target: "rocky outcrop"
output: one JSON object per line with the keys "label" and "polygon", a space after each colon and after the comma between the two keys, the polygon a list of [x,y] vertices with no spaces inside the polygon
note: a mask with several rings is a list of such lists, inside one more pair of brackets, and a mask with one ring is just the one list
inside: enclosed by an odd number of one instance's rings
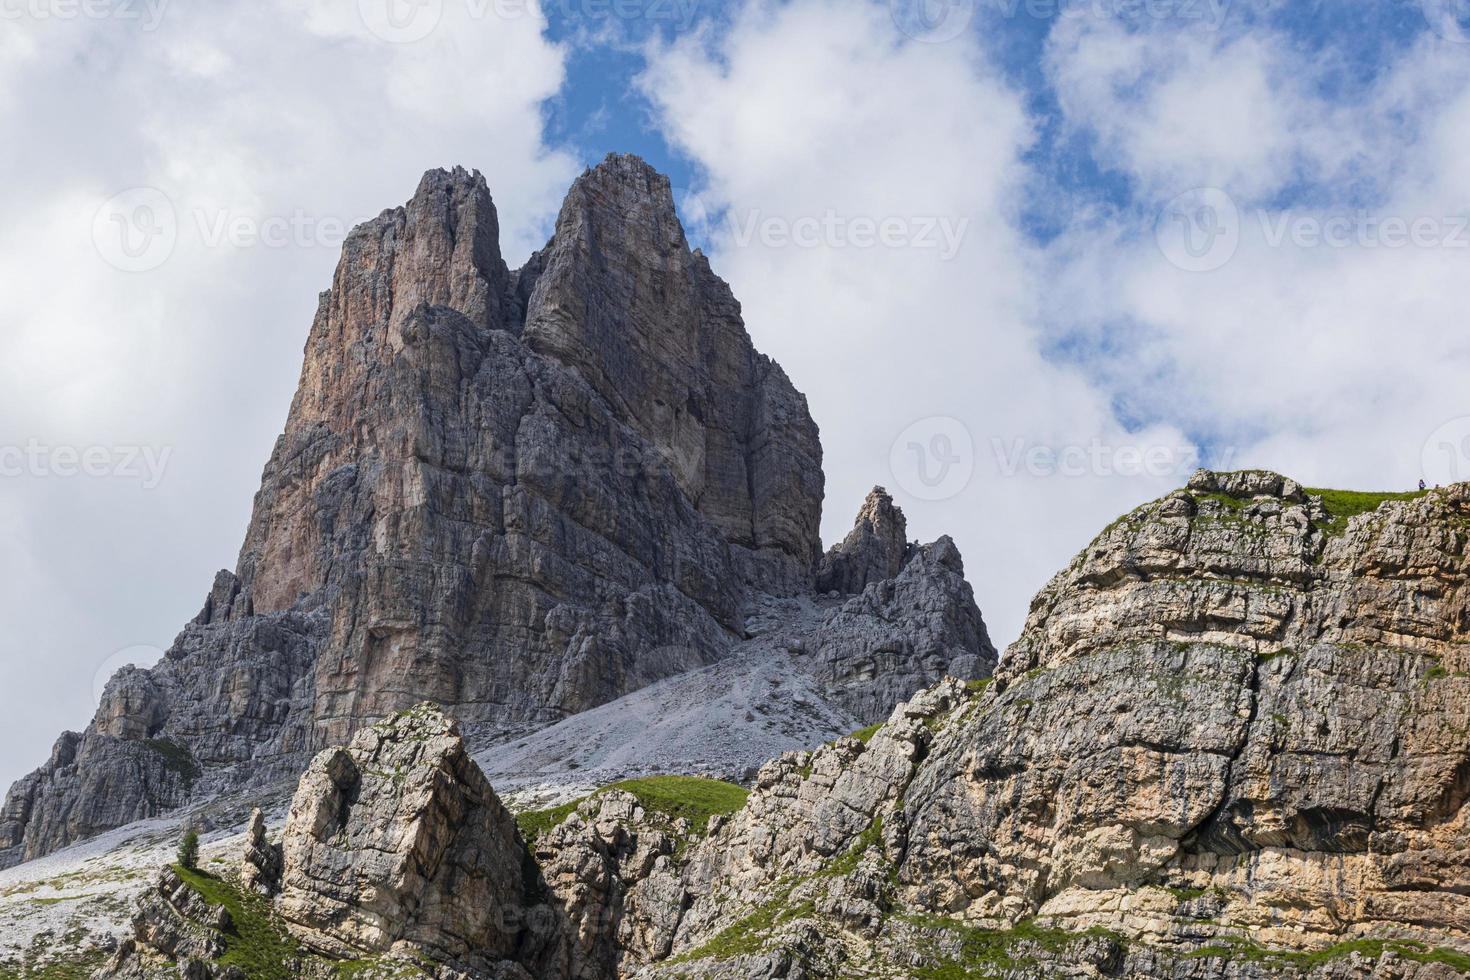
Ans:
{"label": "rocky outcrop", "polygon": [[[652,820],[633,795],[609,789],[564,812],[531,843],[544,898],[563,928],[564,955],[538,977],[899,978],[951,976],[1433,980],[1470,974],[1470,826],[1466,812],[1470,748],[1470,670],[1465,639],[1470,484],[1399,496],[1311,492],[1272,474],[1200,474],[1184,489],[1140,508],[1108,528],[1039,595],[1025,629],[995,679],[945,679],[898,706],[883,724],[813,750],[787,753],[761,767],[743,807],[709,819],[701,835]],[[863,590],[871,598],[929,558],[944,565],[943,542],[917,552],[897,578]],[[825,630],[861,596],[822,620]]]}
{"label": "rocky outcrop", "polygon": [[[744,634],[746,614],[766,597],[810,597],[817,574],[823,484],[820,443],[804,400],[777,365],[754,350],[728,288],[684,239],[667,180],[636,158],[612,156],[573,184],[548,244],[518,272],[500,256],[497,212],[482,178],[459,169],[426,173],[411,201],[353,230],[310,330],[298,392],[264,474],[236,571],[219,572],[199,613],[154,668],[119,673],[87,731],[62,739],[51,762],[14,787],[0,816],[0,865],[31,858],[91,834],[231,788],[266,787],[294,777],[315,749],[345,741],[359,727],[428,698],[480,729],[521,730],[547,724],[721,658]],[[883,545],[862,537],[840,550],[840,588],[868,586],[900,566]],[[902,677],[870,702],[936,676],[930,662],[898,665]],[[886,539],[903,518],[890,505],[872,511],[870,534]]]}
{"label": "rocky outcrop", "polygon": [[341,960],[391,953],[493,972],[518,959],[538,976],[556,967],[558,932],[528,927],[528,909],[535,903],[535,881],[525,878],[526,852],[513,820],[466,752],[455,723],[425,704],[358,733],[347,747],[326,750],[315,758],[300,781],[282,837],[283,868],[277,911],[306,948]]}
{"label": "rocky outcrop", "polygon": [[566,920],[569,951],[567,977],[590,980],[619,976],[624,962],[635,964],[668,956],[682,906],[677,850],[692,832],[687,820],[671,819],[647,812],[635,795],[614,788],[595,795],[576,808],[565,820],[539,836],[531,849],[554,901]]}
{"label": "rocky outcrop", "polygon": [[[1186,488],[1129,514],[1107,530],[1041,593],[993,685],[942,685],[901,709],[866,744],[847,739],[809,756],[790,754],[763,770],[746,809],[695,851],[684,878],[691,905],[674,939],[676,967],[653,969],[658,975],[739,976],[777,968],[786,975],[846,975],[853,942],[831,938],[829,922],[864,936],[862,957],[896,973],[951,965],[1021,976],[1453,976],[1470,967],[1470,832],[1464,807],[1470,760],[1470,671],[1465,640],[1470,485],[1394,497],[1315,493],[1273,474],[1198,474]],[[730,922],[758,917],[761,933],[731,944]]]}
{"label": "rocky outcrop", "polygon": [[246,889],[268,897],[276,895],[280,887],[283,868],[283,855],[281,846],[268,841],[265,819],[261,810],[257,807],[252,812],[246,835],[246,843],[241,859],[239,873],[241,885]]}
{"label": "rocky outcrop", "polygon": [[732,547],[733,559],[749,581],[763,591],[779,593],[808,590],[820,548],[819,525],[823,483],[819,437],[804,402],[778,365],[754,351],[744,328],[738,303],[701,253],[690,250],[674,210],[669,181],[635,157],[612,157],[575,183],[562,208],[551,243],[537,258],[538,273],[528,302],[523,338],[530,349],[575,369],[609,405],[669,463],[681,489]]}
{"label": "rocky outcrop", "polygon": [[861,592],[870,584],[892,579],[901,571],[910,555],[911,546],[907,539],[906,519],[885,489],[876,486],[866,498],[853,527],[844,540],[829,550],[820,561],[817,574],[817,591],[851,594]]}
{"label": "rocky outcrop", "polygon": [[[911,547],[901,570],[892,578],[870,582],[859,594],[845,601],[803,644],[811,654],[809,664],[828,698],[867,724],[882,721],[899,701],[947,676],[970,680],[990,677],[998,657],[964,574],[962,559],[952,540],[946,536],[931,544]],[[892,508],[900,527],[903,514]]]}
{"label": "rocky outcrop", "polygon": [[[132,920],[132,935],[125,938],[97,976],[111,978],[143,978],[170,974],[227,980],[245,976],[238,971],[216,970],[208,964],[224,955],[228,946],[225,935],[234,925],[230,914],[223,906],[211,904],[170,869],[163,869],[153,886],[139,898]],[[194,966],[187,972],[173,970],[174,963]]]}

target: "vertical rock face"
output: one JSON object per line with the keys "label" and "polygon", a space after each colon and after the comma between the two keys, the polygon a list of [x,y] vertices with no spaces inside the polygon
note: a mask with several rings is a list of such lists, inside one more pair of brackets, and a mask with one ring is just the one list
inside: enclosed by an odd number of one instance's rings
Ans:
{"label": "vertical rock face", "polygon": [[[722,349],[620,351],[611,343],[566,356],[541,356],[522,317],[534,324],[612,271],[591,270],[578,280],[567,266],[585,229],[571,220],[585,184],[620,193],[626,208],[598,216],[600,256],[619,271],[670,261],[669,244],[627,226],[649,222],[677,230],[671,199],[645,201],[654,175],[643,164],[614,160],[578,181],[524,312],[498,250],[495,210],[482,180],[462,172],[428,174],[410,204],[354,231],[308,341],[306,363],[285,432],[268,466],[240,563],[243,590],[258,613],[304,604],[327,607],[332,629],[314,668],[314,717],[320,740],[341,739],[358,723],[426,697],[461,706],[470,720],[532,719],[585,708],[716,655],[738,628],[742,589],[727,543],[698,508],[658,420],[626,404],[654,381],[641,357],[679,365],[694,385],[706,372],[701,359]],[[631,331],[642,324],[647,284],[619,283],[624,289],[582,295],[579,316]],[[666,324],[665,334],[698,330],[698,319]],[[676,253],[692,262],[680,235]]]}
{"label": "vertical rock face", "polygon": [[[311,328],[297,395],[265,471],[236,571],[219,573],[202,609],[155,668],[118,675],[86,732],[64,738],[50,763],[14,787],[0,813],[0,864],[12,863],[213,792],[288,777],[320,746],[343,742],[361,726],[426,699],[452,707],[467,723],[524,726],[554,721],[721,657],[739,637],[754,593],[809,597],[817,572],[823,482],[820,444],[804,400],[777,365],[754,350],[728,288],[684,241],[667,180],[635,157],[613,157],[581,176],[568,194],[551,241],[517,272],[499,254],[497,213],[482,178],[460,169],[427,173],[410,201],[353,230]],[[842,562],[841,589],[872,587],[885,572],[895,575],[902,516],[875,503],[870,528]],[[896,661],[931,644],[898,636],[875,662],[908,678],[901,687],[933,679],[934,658],[920,671]]]}
{"label": "vertical rock face", "polygon": [[576,181],[560,213],[552,243],[537,258],[540,271],[530,298],[523,337],[530,348],[576,368],[606,402],[669,461],[680,487],[732,546],[738,564],[752,584],[771,592],[805,590],[820,549],[821,450],[817,431],[804,402],[778,365],[755,351],[741,321],[739,304],[702,255],[690,251],[675,213],[669,181],[636,158],[619,156]]}

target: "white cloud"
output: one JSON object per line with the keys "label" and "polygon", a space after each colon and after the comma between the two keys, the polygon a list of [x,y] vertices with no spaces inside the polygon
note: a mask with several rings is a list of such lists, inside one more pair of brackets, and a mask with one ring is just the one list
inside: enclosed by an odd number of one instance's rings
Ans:
{"label": "white cloud", "polygon": [[[908,40],[896,29],[886,4],[797,0],[788,4],[752,3],[722,32],[651,47],[641,87],[655,104],[659,126],[709,177],[697,198],[711,213],[712,265],[733,286],[757,346],[780,362],[809,400],[822,431],[828,487],[823,534],[829,541],[845,533],[866,490],[876,483],[888,484],[908,513],[912,537],[956,536],[983,609],[998,640],[1015,636],[1034,591],[1101,527],[1123,510],[1181,481],[1175,473],[1152,479],[1111,479],[1090,475],[1115,464],[1111,450],[1128,447],[1190,448],[1165,426],[1129,435],[1114,421],[1107,399],[1075,372],[1047,362],[1039,353],[1038,296],[1047,288],[1038,256],[1018,229],[1018,208],[1027,174],[1021,156],[1034,137],[1021,94],[1001,80],[976,45],[960,40],[935,45]],[[965,434],[974,445],[973,477],[963,491],[936,502],[913,468],[914,452],[927,452],[931,479],[940,477],[939,455],[962,455]],[[931,220],[965,230],[957,254],[946,260],[944,247],[922,247],[922,225]],[[860,219],[896,221],[895,247],[860,247],[855,234]],[[1073,447],[1064,464],[1081,467],[1084,476],[1035,476],[1051,464],[1028,451]],[[812,240],[811,248],[786,242],[784,233]]]}
{"label": "white cloud", "polygon": [[[1095,137],[1100,159],[1134,181],[1144,205],[1135,212],[1091,214],[1075,223],[1050,249],[1047,322],[1082,351],[1091,374],[1146,415],[1183,425],[1236,448],[1235,463],[1275,467],[1315,484],[1383,488],[1407,487],[1419,477],[1424,440],[1447,420],[1470,413],[1460,382],[1470,364],[1462,314],[1470,295],[1470,236],[1463,165],[1470,76],[1461,49],[1428,35],[1409,47],[1382,78],[1328,101],[1332,54],[1309,57],[1258,25],[1250,36],[1217,39],[1174,30],[1127,34],[1106,23],[1087,22],[1053,35],[1046,62],[1071,128]],[[1204,184],[1225,190],[1238,208],[1238,247],[1219,268],[1187,272],[1170,263],[1153,234],[1156,212],[1173,196]]]}
{"label": "white cloud", "polygon": [[[541,103],[562,84],[564,52],[544,38],[538,13],[472,18],[479,5],[444,4],[442,21],[417,43],[387,43],[366,30],[357,0],[165,5],[155,27],[117,17],[7,20],[0,34],[0,125],[27,142],[0,162],[6,223],[0,230],[0,327],[7,349],[0,361],[0,446],[145,447],[170,451],[163,481],[153,490],[128,477],[0,477],[0,509],[8,534],[0,558],[0,614],[8,626],[0,651],[0,786],[42,761],[61,726],[80,727],[90,718],[93,673],[114,651],[140,643],[163,648],[200,605],[216,568],[233,566],[254,489],[291,397],[318,292],[329,282],[345,227],[408,199],[424,169],[461,163],[484,171],[500,210],[504,246],[513,264],[542,244],[577,161],[542,144]],[[122,271],[108,264],[94,242],[94,217],[108,197],[139,185],[162,191],[178,235],[167,259],[148,271]],[[279,247],[225,234],[232,227],[287,232]],[[105,235],[122,231],[103,222],[103,251],[118,257]]]}

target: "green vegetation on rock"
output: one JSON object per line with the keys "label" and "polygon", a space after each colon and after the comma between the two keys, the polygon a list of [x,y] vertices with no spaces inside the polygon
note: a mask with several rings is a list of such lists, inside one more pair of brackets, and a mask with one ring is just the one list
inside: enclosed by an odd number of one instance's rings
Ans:
{"label": "green vegetation on rock", "polygon": [[174,870],[186,884],[212,904],[224,906],[231,916],[232,926],[226,933],[227,950],[218,962],[223,966],[238,966],[253,980],[290,980],[297,975],[289,964],[300,956],[299,946],[275,917],[269,901],[261,896],[244,892],[229,882],[204,872],[175,865]]}
{"label": "green vegetation on rock", "polygon": [[1386,492],[1368,492],[1312,488],[1306,488],[1307,493],[1320,498],[1329,515],[1329,520],[1322,529],[1330,535],[1340,534],[1345,530],[1349,520],[1353,517],[1374,511],[1385,502],[1412,500],[1423,496],[1430,491]]}
{"label": "green vegetation on rock", "polygon": [[1470,955],[1449,948],[1431,948],[1422,943],[1406,940],[1361,939],[1343,942],[1320,950],[1305,952],[1274,950],[1262,947],[1245,938],[1223,937],[1213,944],[1184,954],[1188,958],[1218,958],[1251,962],[1277,968],[1292,968],[1303,971],[1354,954],[1374,959],[1393,952],[1404,959],[1422,963],[1441,963],[1463,972],[1470,972]]}
{"label": "green vegetation on rock", "polygon": [[178,774],[190,782],[198,778],[201,772],[199,765],[190,752],[178,744],[166,738],[145,739],[141,744],[161,756],[165,768]]}
{"label": "green vegetation on rock", "polygon": [[106,958],[102,952],[94,951],[89,953],[69,956],[49,962],[44,965],[30,966],[0,963],[0,980],[85,980],[102,965]]}
{"label": "green vegetation on rock", "polygon": [[542,834],[563,822],[587,797],[583,797],[555,807],[532,811],[524,811],[516,815],[516,820],[522,836],[527,843],[533,842]]}
{"label": "green vegetation on rock", "polygon": [[742,787],[720,780],[689,776],[656,776],[621,781],[602,788],[589,796],[553,808],[522,812],[515,819],[526,842],[533,842],[543,833],[560,824],[585,801],[610,790],[621,790],[634,796],[645,810],[673,819],[683,818],[689,821],[692,833],[697,836],[706,835],[710,818],[716,815],[730,815],[743,807],[750,792]]}
{"label": "green vegetation on rock", "polygon": [[674,957],[666,962],[673,964],[705,959],[724,960],[757,952],[765,945],[776,928],[783,924],[816,915],[814,905],[810,902],[790,903],[792,887],[788,885],[780,893],[697,948]]}
{"label": "green vegetation on rock", "polygon": [[1091,937],[1109,938],[1121,945],[1127,945],[1122,936],[1100,928],[1091,929],[1083,933],[1041,927],[1030,921],[1022,921],[1009,930],[991,930],[973,927],[957,920],[926,916],[903,916],[904,921],[924,929],[949,933],[959,944],[958,958],[932,949],[926,951],[940,962],[934,965],[913,968],[914,980],[958,980],[976,977],[997,977],[1016,967],[1034,963],[1036,952],[1059,952],[1080,939]]}
{"label": "green vegetation on rock", "polygon": [[604,789],[617,789],[633,794],[646,810],[688,820],[695,834],[702,836],[707,832],[709,820],[712,816],[733,814],[744,806],[750,791],[735,784],[709,778],[685,776],[656,776],[618,782]]}

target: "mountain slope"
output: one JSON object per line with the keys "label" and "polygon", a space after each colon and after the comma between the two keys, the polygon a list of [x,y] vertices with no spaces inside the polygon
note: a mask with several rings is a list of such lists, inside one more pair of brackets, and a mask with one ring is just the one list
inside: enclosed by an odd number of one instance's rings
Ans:
{"label": "mountain slope", "polygon": [[[297,773],[313,751],[399,709],[430,699],[481,730],[528,731],[615,699],[658,680],[716,663],[745,635],[747,614],[770,598],[812,597],[820,556],[821,446],[804,400],[777,365],[753,349],[728,288],[683,238],[667,180],[635,157],[611,156],[572,185],[550,242],[520,270],[508,270],[499,252],[497,214],[482,177],[459,170],[426,173],[411,201],[353,230],[308,336],[299,389],[264,474],[236,571],[219,573],[203,607],[155,668],[118,673],[86,732],[63,734],[47,764],[13,786],[0,813],[0,867],[47,853],[67,843],[222,792],[272,785]],[[855,625],[824,659],[823,684],[848,712],[877,719],[899,698],[950,670],[989,671],[994,654],[956,558],[884,569],[929,606],[914,619],[916,633]]]}

